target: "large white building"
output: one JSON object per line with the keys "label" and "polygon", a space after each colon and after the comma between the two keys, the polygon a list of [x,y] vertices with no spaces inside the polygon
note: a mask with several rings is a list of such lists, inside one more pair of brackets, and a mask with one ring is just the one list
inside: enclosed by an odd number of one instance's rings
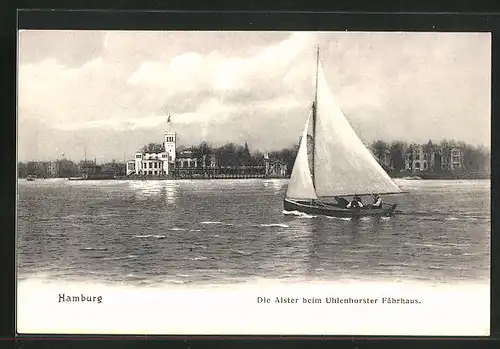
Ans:
{"label": "large white building", "polygon": [[169,130],[164,132],[164,143],[163,141],[164,151],[155,153],[151,152],[139,152],[135,153],[134,160],[127,161],[127,167],[126,171],[127,175],[133,174],[143,176],[165,176],[169,174],[169,169],[174,166],[176,158],[176,133]]}
{"label": "large white building", "polygon": [[426,171],[431,167],[434,162],[434,158],[435,156],[434,152],[429,154],[425,151],[423,147],[419,145],[414,145],[406,151],[405,156],[405,169],[411,171],[411,172]]}
{"label": "large white building", "polygon": [[448,148],[449,147],[442,148],[433,146],[430,140],[426,149],[419,145],[412,145],[405,153],[405,170],[413,172],[434,170],[457,170],[463,168],[464,154],[460,148],[456,147]]}

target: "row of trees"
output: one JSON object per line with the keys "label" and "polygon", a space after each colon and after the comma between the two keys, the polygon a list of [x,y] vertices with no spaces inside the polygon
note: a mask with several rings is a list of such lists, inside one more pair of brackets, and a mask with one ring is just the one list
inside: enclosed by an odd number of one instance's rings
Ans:
{"label": "row of trees", "polygon": [[[431,142],[423,144],[409,143],[401,141],[397,141],[387,142],[379,140],[372,143],[370,147],[375,156],[380,159],[384,153],[389,155],[391,165],[385,169],[389,172],[400,172],[405,170],[405,162],[407,152],[411,154],[411,150],[422,146],[423,151],[428,154],[429,159],[433,152],[435,158],[440,158],[441,154],[449,158],[451,149],[456,147],[460,149],[462,154],[462,164],[464,169],[469,172],[485,172],[489,171],[490,158],[490,152],[485,146],[473,146],[464,142],[452,140],[443,140],[435,145]],[[190,148],[193,153],[193,157],[196,157],[201,164],[204,158],[208,167],[210,158],[214,154],[218,165],[223,166],[253,166],[264,165],[264,154],[259,151],[250,152],[247,144],[239,145],[233,143],[229,143],[214,149],[210,147],[207,143],[204,142],[199,145]],[[268,153],[271,159],[278,159],[287,164],[289,174],[291,173],[297,152],[298,148],[298,144],[291,147]],[[410,162],[415,160],[409,155]]]}
{"label": "row of trees", "polygon": [[19,162],[18,165],[18,176],[23,179],[29,175],[40,177],[65,177],[74,176],[78,172],[79,168],[77,164],[70,160],[63,159],[53,162],[43,162],[39,161]]}
{"label": "row of trees", "polygon": [[[434,152],[436,159],[439,153],[449,157],[449,153],[452,148],[456,147],[461,149],[464,169],[470,172],[489,172],[490,152],[487,148],[480,146],[473,146],[463,142],[452,140],[443,140],[435,144],[430,141],[424,144],[410,143],[399,141],[385,142],[387,141],[378,140],[369,145],[373,153],[379,160],[388,153],[391,165],[385,169],[389,172],[396,173],[404,171],[406,154],[411,150],[421,147],[428,157]],[[197,159],[200,166],[205,161],[205,166],[209,167],[214,156],[217,166],[264,166],[264,154],[258,150],[251,152],[247,143],[243,144],[228,143],[218,147],[213,147],[205,141],[195,146],[189,147],[181,147],[177,148],[178,154],[187,149],[192,152],[191,156]],[[287,164],[288,174],[290,174],[294,163],[299,144],[268,153],[271,159],[278,159]],[[158,153],[165,151],[163,143],[149,143],[141,148],[142,152]],[[103,166],[114,167],[118,173],[125,173],[125,164],[112,162]],[[415,160],[410,157],[410,161]]]}
{"label": "row of trees", "polygon": [[126,171],[126,164],[123,162],[116,162],[114,159],[112,162],[108,162],[98,166],[95,161],[80,161],[78,164],[70,160],[63,159],[53,162],[43,162],[39,161],[19,162],[18,165],[18,174],[19,178],[26,178],[28,175],[35,176],[42,178],[59,177],[63,178],[79,176],[85,171],[96,172],[95,169],[97,169],[97,172],[104,170],[111,171],[118,175],[125,175]]}

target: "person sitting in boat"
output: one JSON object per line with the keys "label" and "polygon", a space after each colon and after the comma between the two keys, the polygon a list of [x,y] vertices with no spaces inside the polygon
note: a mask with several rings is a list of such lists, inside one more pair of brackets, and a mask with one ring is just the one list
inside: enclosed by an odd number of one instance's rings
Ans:
{"label": "person sitting in boat", "polygon": [[346,199],[341,197],[334,197],[337,202],[338,205],[343,208],[346,208],[349,203],[350,202]]}
{"label": "person sitting in boat", "polygon": [[375,209],[381,209],[382,207],[382,201],[381,197],[377,194],[373,194],[374,201],[371,207]]}
{"label": "person sitting in boat", "polygon": [[362,208],[363,206],[361,199],[359,196],[355,196],[351,202],[345,207],[350,208]]}

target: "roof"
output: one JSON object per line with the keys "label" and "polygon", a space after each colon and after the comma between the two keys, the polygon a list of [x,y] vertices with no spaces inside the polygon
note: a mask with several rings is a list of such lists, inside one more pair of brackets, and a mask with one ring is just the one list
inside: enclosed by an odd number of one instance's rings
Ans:
{"label": "roof", "polygon": [[286,163],[280,159],[274,158],[270,158],[269,161],[271,163],[278,163],[284,165],[286,165]]}
{"label": "roof", "polygon": [[177,157],[178,158],[194,159],[196,158],[193,153],[192,151],[183,151],[185,152],[180,152]]}

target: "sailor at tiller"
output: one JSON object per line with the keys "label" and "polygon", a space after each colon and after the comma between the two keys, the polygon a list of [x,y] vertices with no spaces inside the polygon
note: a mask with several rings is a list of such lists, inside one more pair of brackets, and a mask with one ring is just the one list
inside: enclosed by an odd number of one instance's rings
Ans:
{"label": "sailor at tiller", "polygon": [[354,196],[353,200],[345,207],[350,208],[361,208],[365,205],[363,205],[360,197],[358,196]]}
{"label": "sailor at tiller", "polygon": [[375,209],[379,209],[382,208],[382,198],[377,194],[373,194],[374,203],[370,206]]}

